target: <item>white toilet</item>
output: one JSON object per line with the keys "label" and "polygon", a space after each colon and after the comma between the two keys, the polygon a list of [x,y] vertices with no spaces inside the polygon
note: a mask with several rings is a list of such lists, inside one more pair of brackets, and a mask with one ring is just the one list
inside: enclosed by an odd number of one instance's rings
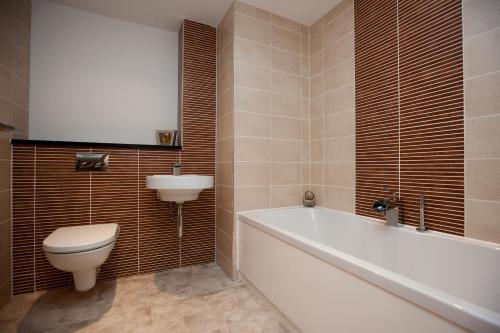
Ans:
{"label": "white toilet", "polygon": [[49,261],[52,265],[60,270],[73,273],[76,290],[81,291],[85,291],[94,287],[99,267],[105,262],[111,252],[118,237],[119,229],[118,224],[113,223],[109,224],[104,224],[64,227],[58,228],[47,237],[42,244],[46,255]]}

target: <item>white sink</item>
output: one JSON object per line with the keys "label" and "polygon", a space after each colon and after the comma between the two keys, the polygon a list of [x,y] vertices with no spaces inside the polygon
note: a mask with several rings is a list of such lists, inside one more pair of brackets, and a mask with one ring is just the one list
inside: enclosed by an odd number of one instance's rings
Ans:
{"label": "white sink", "polygon": [[212,188],[214,184],[214,176],[188,175],[181,175],[177,176],[173,175],[154,175],[152,176],[147,176],[146,183],[147,188],[157,190],[158,198],[163,201],[170,201],[179,203],[183,203],[183,202],[197,199],[200,192],[204,189]]}

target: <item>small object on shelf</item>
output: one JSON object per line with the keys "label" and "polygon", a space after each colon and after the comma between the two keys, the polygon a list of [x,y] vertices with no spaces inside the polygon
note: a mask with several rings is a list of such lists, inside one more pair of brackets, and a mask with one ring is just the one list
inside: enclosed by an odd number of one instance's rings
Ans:
{"label": "small object on shelf", "polygon": [[157,130],[156,133],[158,145],[166,145],[171,146],[175,145],[177,134],[177,130]]}

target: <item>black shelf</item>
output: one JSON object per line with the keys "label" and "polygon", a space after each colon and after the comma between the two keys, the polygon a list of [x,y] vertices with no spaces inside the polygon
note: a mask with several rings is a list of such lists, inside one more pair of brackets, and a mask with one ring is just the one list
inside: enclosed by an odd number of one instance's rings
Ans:
{"label": "black shelf", "polygon": [[151,145],[147,144],[133,144],[113,143],[91,142],[84,142],[62,141],[41,140],[19,139],[12,139],[10,143],[14,145],[19,144],[44,145],[51,146],[65,146],[88,147],[107,147],[111,148],[115,147],[119,148],[144,149],[173,150],[181,150],[182,146]]}

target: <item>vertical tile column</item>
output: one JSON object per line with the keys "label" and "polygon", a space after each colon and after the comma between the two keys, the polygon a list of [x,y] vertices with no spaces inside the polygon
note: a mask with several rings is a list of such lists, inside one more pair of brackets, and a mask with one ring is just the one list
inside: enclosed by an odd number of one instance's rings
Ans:
{"label": "vertical tile column", "polygon": [[355,122],[354,99],[354,17],[352,0],[344,0],[322,17],[310,27],[310,42],[311,112],[310,128],[311,156],[311,187],[318,199],[318,203],[323,206],[350,212],[354,212],[355,206]]}
{"label": "vertical tile column", "polygon": [[324,100],[323,126],[324,148],[324,183],[325,187],[324,202],[326,207],[355,213],[355,120],[354,97],[354,13],[352,0],[344,0],[332,10],[322,18],[324,31],[323,38],[323,62]]}
{"label": "vertical tile column", "polygon": [[[235,4],[234,75],[235,98],[234,109],[234,163],[235,212],[252,209],[287,206],[299,204],[304,183],[303,176],[308,182],[308,117],[308,74],[307,28],[295,22],[260,9],[239,2]],[[301,48],[303,42],[307,46]]]}
{"label": "vertical tile column", "polygon": [[398,0],[399,37],[400,151],[400,193],[403,203],[402,222],[416,226],[419,222],[419,192],[425,193],[425,219],[429,228],[463,236],[464,216],[464,146],[463,83],[462,20],[461,0],[444,0],[437,3],[420,3],[410,0]]}
{"label": "vertical tile column", "polygon": [[493,0],[463,0],[464,36],[465,119],[465,158],[466,162],[465,207],[465,236],[496,242],[500,242],[500,173],[500,22],[500,2]]}
{"label": "vertical tile column", "polygon": [[[210,26],[184,19],[183,26],[183,40],[182,103],[182,141],[181,162],[183,163],[184,173],[190,173],[215,176],[216,168],[216,45],[216,29]],[[181,266],[186,266],[213,262],[215,258],[215,238],[216,224],[215,189],[211,188],[201,192],[198,199],[194,201],[189,201],[184,204],[183,213],[184,219],[183,236],[181,240]]]}
{"label": "vertical tile column", "polygon": [[235,273],[234,229],[235,215],[238,211],[295,205],[300,204],[302,191],[309,188],[309,47],[308,28],[297,23],[255,7],[236,1],[218,27],[218,165],[218,198],[217,261],[231,277]]}
{"label": "vertical tile column", "polygon": [[233,82],[234,70],[233,52],[234,34],[234,6],[231,6],[219,25],[217,29],[217,143],[217,213],[216,236],[216,262],[228,276],[233,277],[236,273],[233,246],[234,220],[233,199],[234,190],[233,185],[233,177],[234,159],[233,155],[234,91]]}
{"label": "vertical tile column", "polygon": [[324,152],[325,148],[324,141],[324,46],[324,38],[323,21],[322,18],[309,27],[310,51],[310,178],[311,190],[315,193],[317,205],[324,206],[324,194],[325,190],[324,183],[324,175],[325,165]]}
{"label": "vertical tile column", "polygon": [[301,91],[301,117],[302,121],[301,150],[301,167],[302,171],[301,182],[302,187],[299,199],[299,205],[300,203],[304,192],[311,189],[311,168],[310,164],[311,154],[311,147],[310,138],[311,134],[310,127],[310,47],[309,28],[301,24],[300,35],[300,41]]}
{"label": "vertical tile column", "polygon": [[270,93],[271,81],[270,63],[271,51],[271,34],[270,13],[260,9],[238,2],[235,5],[234,23],[235,27],[234,52],[234,87],[235,91],[234,112],[234,208],[235,212],[253,209],[270,208],[270,179],[271,145],[270,135],[271,131],[271,119],[270,115],[271,99]]}
{"label": "vertical tile column", "polygon": [[299,203],[303,187],[303,174],[308,181],[308,146],[304,143],[308,141],[309,98],[308,61],[308,43],[307,28],[295,22],[254,7],[237,2],[235,6],[235,35],[234,50],[235,70],[234,74],[235,97],[234,129],[235,153],[235,211],[259,208],[287,206]]}
{"label": "vertical tile column", "polygon": [[398,49],[397,0],[378,2],[366,0],[356,0],[354,4],[355,44],[356,130],[356,214],[380,218],[379,214],[372,211],[371,206],[374,199],[388,196],[387,191],[381,190],[384,186],[393,191],[399,191],[399,102],[398,79]]}
{"label": "vertical tile column", "polygon": [[279,207],[296,205],[300,204],[303,189],[302,180],[303,155],[307,156],[307,151],[302,151],[302,144],[309,131],[303,130],[308,124],[308,111],[303,109],[303,100],[308,98],[308,78],[303,77],[303,67],[307,66],[307,60],[301,57],[302,50],[301,46],[302,42],[307,43],[307,38],[301,38],[307,30],[299,24],[271,13],[270,67],[271,71],[271,83],[270,87],[271,97],[270,131],[269,135],[271,142],[271,207]]}
{"label": "vertical tile column", "polygon": [[9,300],[12,292],[11,269],[11,225],[11,152],[10,141],[11,137],[22,138],[27,138],[28,134],[29,64],[31,17],[31,0],[19,0],[15,1],[0,1],[0,120],[17,128],[14,132],[0,132],[0,307]]}

